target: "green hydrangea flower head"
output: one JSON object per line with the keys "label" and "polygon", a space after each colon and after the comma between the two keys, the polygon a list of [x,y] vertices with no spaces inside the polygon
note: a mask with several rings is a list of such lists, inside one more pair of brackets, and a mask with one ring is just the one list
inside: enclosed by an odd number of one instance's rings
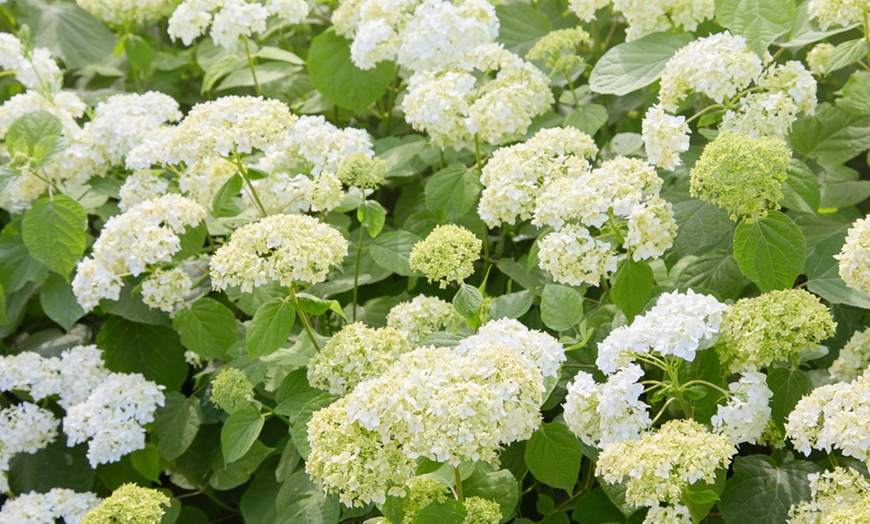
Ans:
{"label": "green hydrangea flower head", "polygon": [[210,400],[220,408],[229,413],[232,413],[251,405],[251,403],[254,398],[254,388],[243,370],[235,368],[224,367],[218,373],[212,381],[212,389]]}
{"label": "green hydrangea flower head", "polygon": [[411,252],[409,260],[411,269],[422,272],[430,282],[439,281],[440,287],[445,288],[449,282],[460,282],[469,276],[474,272],[473,264],[480,256],[482,241],[466,228],[459,226],[448,224],[436,228],[422,241],[415,244]]}
{"label": "green hydrangea flower head", "polygon": [[585,63],[584,57],[578,55],[578,48],[589,45],[591,41],[590,35],[583,29],[579,27],[555,30],[542,37],[529,51],[526,55],[526,60],[542,60],[550,70],[561,72],[567,75],[572,69],[581,66]]}
{"label": "green hydrangea flower head", "polygon": [[816,296],[802,289],[786,289],[773,291],[754,298],[743,298],[736,303],[724,314],[721,329],[722,336],[717,347],[721,362],[732,371],[747,369],[758,369],[768,366],[775,361],[787,360],[801,351],[833,336],[836,325],[831,314]]}
{"label": "green hydrangea flower head", "polygon": [[447,488],[439,482],[436,478],[428,476],[421,476],[410,479],[407,484],[408,490],[408,498],[404,506],[404,516],[401,524],[414,524],[420,511],[431,503],[441,503],[451,498]]}
{"label": "green hydrangea flower head", "polygon": [[765,217],[769,209],[777,209],[783,197],[782,182],[786,179],[791,152],[783,140],[776,138],[754,138],[733,132],[723,132],[704,148],[702,155],[690,172],[691,181],[690,190],[691,195],[712,203],[729,213],[731,220],[742,218],[750,223]]}
{"label": "green hydrangea flower head", "polygon": [[160,524],[165,511],[162,507],[170,505],[170,498],[154,489],[144,488],[132,483],[126,483],[121,486],[95,508],[86,514],[80,524]]}
{"label": "green hydrangea flower head", "polygon": [[502,515],[498,503],[493,501],[474,496],[466,498],[464,502],[467,514],[464,524],[497,524],[501,521]]}
{"label": "green hydrangea flower head", "polygon": [[364,153],[358,152],[345,158],[341,163],[338,170],[337,175],[340,181],[348,186],[358,187],[362,189],[376,189],[384,184],[386,172],[386,162],[382,159],[375,157],[370,157]]}

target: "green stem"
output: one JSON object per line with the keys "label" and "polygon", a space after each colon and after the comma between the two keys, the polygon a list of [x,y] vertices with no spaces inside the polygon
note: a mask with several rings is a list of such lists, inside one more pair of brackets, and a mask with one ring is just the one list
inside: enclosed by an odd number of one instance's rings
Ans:
{"label": "green stem", "polygon": [[316,339],[308,318],[304,310],[302,309],[295,292],[295,285],[290,287],[290,298],[305,329],[309,338],[318,353],[322,350],[321,349]]}
{"label": "green stem", "polygon": [[260,215],[264,218],[269,215],[265,212],[265,208],[250,180],[248,176],[247,168],[244,165],[241,158],[235,150],[233,152],[233,157],[231,161],[236,165],[239,173],[242,177],[245,184],[245,187],[253,201]]}
{"label": "green stem", "polygon": [[671,382],[675,397],[679,404],[681,409],[686,416],[692,416],[692,414],[688,407],[688,405],[682,395],[682,387],[679,382],[678,374],[672,366],[668,366],[666,370]]}
{"label": "green stem", "polygon": [[457,496],[457,498],[460,502],[464,502],[464,497],[462,488],[462,484],[460,472],[458,467],[454,466],[455,487]]}
{"label": "green stem", "polygon": [[868,63],[870,63],[870,9],[865,9],[863,18],[864,18],[863,28],[864,30],[865,41],[867,45],[867,55]]}
{"label": "green stem", "polygon": [[713,111],[714,110],[718,110],[725,109],[725,106],[721,104],[714,104],[703,109],[691,117],[686,120],[686,124],[688,124],[695,120],[699,119],[702,116]]}
{"label": "green stem", "polygon": [[682,387],[687,387],[694,384],[701,384],[714,389],[722,393],[728,397],[733,393],[705,380],[698,379],[694,379],[682,385]]}
{"label": "green stem", "polygon": [[579,105],[579,100],[577,96],[575,91],[573,82],[568,74],[563,70],[562,73],[567,82],[568,86],[571,91],[572,96],[575,104],[575,109],[579,108],[580,104]]}
{"label": "green stem", "polygon": [[475,152],[477,165],[477,168],[482,177],[482,163],[479,142],[479,138],[478,134],[475,134],[474,137]]}
{"label": "green stem", "polygon": [[357,319],[358,286],[358,284],[361,262],[361,256],[363,248],[363,243],[365,230],[364,226],[360,224],[359,242],[357,246],[357,250],[355,260],[354,275],[353,294],[352,298],[353,302],[352,311],[352,319],[355,323]]}
{"label": "green stem", "polygon": [[242,36],[244,46],[249,67],[251,71],[254,86],[255,96],[261,96],[261,93],[255,70],[255,68],[252,56],[250,52],[248,40],[247,36]]}
{"label": "green stem", "polygon": [[670,403],[674,401],[674,397],[670,397],[664,404],[660,410],[657,414],[652,420],[649,425],[651,426],[654,425],[663,414]]}

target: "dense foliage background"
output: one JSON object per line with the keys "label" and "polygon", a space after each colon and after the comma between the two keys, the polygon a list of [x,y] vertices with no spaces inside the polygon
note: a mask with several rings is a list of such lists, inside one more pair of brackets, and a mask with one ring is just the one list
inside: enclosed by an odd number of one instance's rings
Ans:
{"label": "dense foliage background", "polygon": [[[350,508],[308,475],[309,419],[341,396],[312,386],[306,368],[317,350],[354,320],[382,329],[392,307],[421,295],[439,297],[453,306],[458,324],[445,321],[415,343],[450,348],[492,320],[508,318],[557,338],[567,357],[546,387],[538,430],[503,446],[493,464],[464,461],[456,468],[420,457],[418,473],[440,479],[445,494],[496,501],[503,522],[643,522],[649,507],[626,502],[625,484],[609,482],[595,469],[603,444],[579,438],[566,425],[563,402],[579,371],[604,384],[598,347],[613,331],[650,312],[660,294],[691,290],[728,304],[784,289],[804,289],[819,298],[836,325],[835,332],[813,319],[815,333],[756,368],[771,393],[764,435],[741,443],[710,482],[697,481],[667,504],[687,506],[693,522],[784,523],[791,506],[811,498],[811,475],[847,465],[866,478],[870,438],[867,385],[841,431],[854,431],[855,447],[847,449],[834,436],[827,445],[799,447],[784,428],[790,412],[812,390],[845,379],[828,371],[844,346],[867,326],[870,294],[844,284],[837,259],[850,227],[867,213],[870,194],[870,32],[867,3],[755,0],[687,1],[656,14],[660,2],[495,2],[498,43],[527,62],[550,86],[494,101],[475,130],[438,130],[437,104],[407,102],[427,71],[387,53],[362,70],[353,62],[351,43],[333,29],[335,3],[315,3],[298,23],[271,12],[263,30],[219,36],[217,15],[210,35],[185,34],[169,21],[177,3],[152,2],[156,16],[129,16],[138,2],[119,2],[121,15],[100,14],[102,2],[80,2],[104,22],[70,1],[12,0],[0,4],[3,30],[23,42],[24,55],[45,47],[62,68],[62,90],[51,95],[21,83],[22,68],[6,61],[0,84],[0,127],[6,139],[0,174],[0,333],[3,355],[0,406],[10,409],[31,401],[63,420],[69,408],[63,395],[36,396],[34,375],[71,348],[95,343],[109,372],[140,375],[163,388],[160,406],[139,421],[145,429],[143,444],[115,459],[93,460],[86,437],[57,436],[36,446],[8,455],[6,505],[25,494],[64,488],[106,497],[126,482],[157,489],[172,499],[161,522],[331,523],[365,521],[382,515],[397,524],[418,500],[398,497]],[[656,162],[663,208],[671,209],[676,227],[643,256],[633,256],[627,224],[612,207],[592,230],[615,247],[612,266],[597,277],[578,279],[541,261],[559,248],[541,242],[562,224],[517,213],[511,220],[481,217],[481,196],[503,170],[518,169],[519,156],[498,160],[498,150],[555,127],[572,128],[595,139],[586,156],[584,171],[627,158]],[[230,274],[221,285],[208,261],[242,226],[281,212],[307,214],[339,231],[349,246],[323,278],[295,274],[282,282],[263,277],[248,289]],[[72,291],[83,259],[101,257],[94,245],[109,220],[134,206],[136,198],[121,206],[125,181],[144,167],[156,194],[198,194],[204,217],[169,200],[156,223],[183,222],[170,255],[117,276],[123,288],[114,300]],[[310,125],[363,130],[383,168],[357,156],[362,171],[383,169],[384,183],[346,189],[331,206],[280,200],[284,190],[315,199],[320,166],[343,164],[345,156],[294,166],[312,185],[273,182],[264,159],[295,147],[325,148],[339,136],[324,131],[305,146],[268,143],[269,128],[287,108],[295,115],[322,115]],[[199,167],[181,151],[172,162],[131,162],[130,150],[146,141],[136,126],[162,127],[204,102],[230,96],[271,98],[265,117],[246,128],[248,144],[212,145],[229,167]],[[661,355],[643,363],[650,431],[673,419],[692,418],[709,427],[738,371],[726,361],[727,350],[700,349],[691,362]],[[482,243],[471,257],[434,252],[455,267],[472,263],[471,274],[431,279],[410,258],[414,245],[445,223],[460,225]],[[722,96],[710,95],[743,65],[722,60],[744,53],[766,70],[793,60],[817,83],[816,104],[800,99],[808,85],[747,82]],[[721,131],[779,138],[780,156],[739,143],[706,164],[759,177],[696,185],[689,172]],[[183,300],[161,308],[143,303],[144,278],[175,267],[188,274]],[[667,61],[689,43],[727,30],[746,39],[744,49],[683,57],[683,69],[666,72]],[[809,309],[778,310],[768,303],[752,321],[786,338],[802,336]],[[468,522],[469,510],[432,494],[418,522]],[[121,112],[97,106],[115,94],[161,92],[178,102],[179,116],[144,98],[127,103]],[[260,105],[235,97],[186,128],[192,142],[222,115]],[[225,401],[217,406],[211,383],[229,367],[245,372]],[[661,121],[688,128],[655,142],[642,127],[655,107]],[[98,159],[85,144],[89,136],[122,138]],[[470,74],[479,87],[510,67],[503,61]],[[565,36],[526,56],[536,43],[553,31],[578,27],[586,31]],[[404,13],[407,25],[419,2],[378,3],[389,13]],[[747,96],[765,91],[793,96],[749,103]],[[855,338],[853,354],[870,356],[870,340]],[[50,164],[75,147],[79,156],[57,169]],[[524,103],[530,122],[507,129]],[[870,508],[867,487],[849,503]],[[856,376],[869,364],[858,356],[847,374]],[[316,231],[307,241],[323,247],[333,241]],[[826,9],[843,14],[833,22],[812,13]],[[67,92],[88,106],[74,115]],[[10,101],[30,92],[42,92],[26,104]],[[310,225],[273,226],[287,235]],[[126,246],[105,243],[104,251],[125,254]],[[247,15],[239,10],[228,21],[244,26]],[[222,2],[203,3],[198,9],[217,11]],[[28,351],[44,359],[12,361]],[[718,341],[719,322],[703,340]],[[677,18],[694,7],[706,14]],[[160,244],[135,248],[156,254]],[[38,177],[28,191],[20,181]],[[126,228],[146,227],[137,217]],[[10,511],[0,522],[19,522]]]}

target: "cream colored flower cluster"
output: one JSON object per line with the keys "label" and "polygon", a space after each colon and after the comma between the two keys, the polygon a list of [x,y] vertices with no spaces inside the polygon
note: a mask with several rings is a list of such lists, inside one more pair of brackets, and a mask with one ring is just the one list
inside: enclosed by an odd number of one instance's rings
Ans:
{"label": "cream colored flower cluster", "polygon": [[856,220],[848,230],[845,242],[839,254],[833,257],[839,261],[839,274],[847,286],[870,294],[870,216]]}
{"label": "cream colored flower cluster", "polygon": [[[613,0],[613,9],[622,13],[629,25],[626,34],[626,41],[634,40],[651,33],[662,31],[669,31],[679,27],[686,31],[694,31],[700,23],[713,18],[714,14],[714,0],[678,0],[674,1],[658,0]],[[569,9],[584,21],[594,20],[596,10],[611,4],[610,0],[569,0]]]}
{"label": "cream colored flower cluster", "polygon": [[676,225],[671,204],[659,197],[662,182],[651,165],[637,159],[618,157],[604,162],[597,168],[587,172],[577,171],[572,176],[552,178],[546,181],[536,198],[532,223],[540,227],[551,226],[556,230],[538,240],[540,267],[551,273],[556,281],[572,285],[583,283],[594,285],[615,270],[620,256],[618,249],[625,249],[634,261],[660,257],[671,246],[676,235]]}
{"label": "cream colored flower cluster", "polygon": [[0,69],[12,72],[17,80],[27,88],[40,94],[49,101],[62,88],[63,72],[52,57],[49,49],[41,47],[29,49],[14,35],[7,33],[0,33]]}
{"label": "cream colored flower cluster", "polygon": [[23,402],[4,408],[0,413],[0,487],[5,493],[10,491],[7,474],[10,468],[10,460],[19,453],[26,453],[31,454],[46,447],[56,439],[59,422],[50,410],[42,408],[30,402]]}
{"label": "cream colored flower cluster", "polygon": [[484,326],[480,334],[464,339],[456,348],[422,347],[401,355],[393,365],[378,377],[361,382],[342,400],[315,414],[307,428],[312,450],[306,466],[310,476],[328,491],[338,493],[343,503],[349,506],[384,501],[387,494],[404,494],[404,484],[412,475],[416,458],[423,457],[456,465],[464,461],[493,461],[501,445],[529,438],[540,423],[539,407],[544,395],[544,377],[539,364],[552,376],[552,363],[564,360],[564,350],[552,337],[509,323]]}
{"label": "cream colored flower cluster", "polygon": [[315,218],[302,215],[273,215],[237,229],[226,244],[217,250],[211,260],[210,269],[212,284],[216,290],[238,285],[244,292],[251,292],[253,288],[263,285],[270,279],[287,286],[293,286],[299,283],[315,284],[324,280],[331,266],[340,264],[347,252],[347,242],[337,230]]}
{"label": "cream colored flower cluster", "polygon": [[636,317],[631,325],[616,328],[598,346],[597,367],[606,374],[611,374],[633,362],[633,355],[644,355],[653,351],[662,356],[672,355],[693,362],[696,352],[710,346],[715,340],[728,307],[711,296],[698,294],[690,289],[685,294],[676,292],[661,295],[657,300],[656,305],[643,315]]}
{"label": "cream colored flower cluster", "polygon": [[391,327],[377,328],[370,328],[361,322],[356,322],[345,326],[329,340],[325,347],[312,358],[308,365],[308,381],[314,387],[326,390],[338,395],[343,395],[352,390],[362,381],[380,376],[395,363],[402,354],[409,352],[412,348],[403,332]]}
{"label": "cream colored flower cluster", "polygon": [[724,316],[721,329],[722,337],[716,348],[723,366],[733,372],[744,370],[756,370],[767,367],[776,361],[787,360],[806,349],[813,349],[817,344],[833,335],[836,325],[831,314],[816,296],[802,289],[773,290],[758,297],[741,299],[727,310]]}
{"label": "cream colored flower cluster", "polygon": [[593,139],[589,135],[571,127],[542,129],[527,141],[497,149],[482,170],[481,181],[484,187],[478,207],[478,215],[490,228],[505,224],[515,224],[518,219],[525,220],[531,218],[535,208],[536,200],[546,182],[561,178],[577,178],[591,169],[590,161],[599,153]]}
{"label": "cream colored flower cluster", "polygon": [[597,383],[591,374],[581,371],[567,387],[568,393],[563,404],[565,422],[569,429],[587,445],[601,448],[610,443],[638,439],[650,424],[649,405],[639,399],[645,388],[639,382],[644,373],[638,365],[630,364],[609,377],[605,383]]}
{"label": "cream colored flower cluster", "polygon": [[53,523],[60,519],[67,524],[78,524],[85,515],[99,504],[101,500],[98,496],[90,492],[78,493],[70,489],[60,488],[53,488],[45,493],[39,493],[32,491],[20,495],[14,498],[7,499],[0,511],[0,524],[24,524]]}
{"label": "cream colored flower cluster", "polygon": [[237,43],[240,37],[249,37],[266,30],[266,22],[270,15],[274,15],[289,24],[298,24],[304,21],[311,8],[305,0],[267,0],[263,3],[249,0],[184,0],[176,8],[169,20],[168,33],[173,40],[180,39],[187,47],[208,29],[215,44],[228,48]]}
{"label": "cream colored flower cluster", "polygon": [[424,240],[415,243],[409,257],[409,265],[413,270],[422,272],[430,282],[438,281],[441,288],[445,288],[450,282],[460,283],[474,272],[473,263],[480,258],[482,241],[470,231],[463,227],[450,224],[436,227]]}
{"label": "cream colored flower cluster", "polygon": [[811,496],[811,500],[798,502],[789,508],[789,524],[863,523],[870,521],[870,484],[859,471],[852,468],[837,467],[833,470],[809,475]]}
{"label": "cream colored flower cluster", "polygon": [[[402,104],[406,120],[414,129],[428,133],[433,143],[438,146],[466,147],[473,143],[476,137],[484,143],[501,144],[519,137],[527,131],[533,117],[544,113],[554,101],[549,85],[549,80],[539,69],[497,44],[487,44],[478,46],[450,64],[434,69],[417,72],[408,80],[408,90]],[[481,73],[485,79],[479,79]]]}
{"label": "cream colored flower cluster", "polygon": [[414,72],[441,67],[457,60],[477,46],[493,42],[498,34],[498,21],[493,5],[483,0],[359,0],[341,2],[332,17],[337,33],[353,41],[351,47],[351,58],[355,65],[362,69],[370,69],[383,60],[394,61]]}
{"label": "cream colored flower cluster", "polygon": [[176,4],[175,0],[76,0],[77,4],[103,22],[128,29],[152,24],[169,15],[173,10]]}
{"label": "cream colored flower cluster", "polygon": [[860,376],[865,369],[870,368],[870,327],[862,331],[856,331],[851,337],[840,351],[838,357],[831,365],[828,370],[831,377],[836,381],[849,382]]}
{"label": "cream colored flower cluster", "polygon": [[244,370],[225,366],[212,378],[210,400],[221,409],[231,414],[239,410],[252,405],[254,398],[254,388]]}
{"label": "cream colored flower cluster", "polygon": [[412,347],[417,347],[425,338],[434,333],[442,330],[451,333],[458,334],[466,325],[464,318],[457,312],[453,305],[436,297],[418,295],[409,301],[398,304],[391,309],[387,316],[387,326],[394,328],[404,333]]}
{"label": "cream colored flower cluster", "polygon": [[738,381],[729,384],[730,395],[726,404],[718,406],[717,413],[710,419],[714,431],[727,437],[735,445],[744,442],[755,443],[762,435],[767,427],[771,414],[770,401],[774,394],[767,386],[766,375],[756,371],[743,371]]}
{"label": "cream colored flower cluster", "polygon": [[109,219],[92,248],[92,254],[78,263],[75,277],[72,282],[73,290],[80,305],[87,310],[93,309],[103,298],[117,300],[122,286],[121,277],[128,273],[135,276],[147,270],[151,265],[167,262],[181,249],[180,235],[198,224],[205,218],[206,212],[202,206],[177,194],[168,194],[156,199],[145,201],[131,208],[126,212]]}
{"label": "cream colored flower cluster", "polygon": [[808,11],[810,18],[816,20],[821,29],[825,30],[832,26],[847,26],[864,22],[868,7],[866,0],[810,0],[808,6]]}
{"label": "cream colored flower cluster", "polygon": [[637,506],[658,506],[660,502],[674,504],[679,502],[684,489],[700,480],[712,485],[720,468],[727,469],[736,450],[726,437],[708,432],[702,425],[693,420],[672,420],[662,425],[656,432],[645,434],[639,439],[606,444],[600,453],[595,474],[610,484],[625,483],[627,503]]}
{"label": "cream colored flower cluster", "polygon": [[179,266],[169,269],[158,268],[141,282],[141,293],[143,302],[150,307],[160,309],[171,314],[184,299],[184,295],[189,291],[192,285],[192,281],[184,268]]}
{"label": "cream colored flower cluster", "polygon": [[798,402],[785,424],[786,435],[797,450],[807,455],[814,449],[830,452],[834,449],[839,449],[844,455],[856,458],[870,465],[870,440],[867,436],[867,421],[870,416],[870,368],[850,383],[841,382],[816,388]]}

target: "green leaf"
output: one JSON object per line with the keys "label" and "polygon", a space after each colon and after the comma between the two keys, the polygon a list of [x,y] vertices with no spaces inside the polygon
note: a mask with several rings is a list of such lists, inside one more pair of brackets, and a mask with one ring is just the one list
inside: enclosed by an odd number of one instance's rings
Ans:
{"label": "green leaf", "polygon": [[187,398],[179,392],[171,392],[165,395],[165,404],[157,409],[154,416],[154,421],[152,425],[153,433],[157,438],[157,448],[167,460],[174,460],[183,454],[194,441],[203,419],[202,411],[196,398]]}
{"label": "green leaf", "polygon": [[299,301],[301,309],[307,313],[316,316],[321,315],[330,310],[344,317],[344,313],[339,302],[336,300],[330,300],[324,299],[305,293],[297,293],[297,298]]}
{"label": "green leaf", "polygon": [[150,307],[143,303],[140,292],[133,292],[138,288],[139,284],[147,275],[142,274],[137,277],[125,280],[117,301],[103,299],[100,304],[107,313],[118,316],[137,323],[165,326],[171,326],[171,320],[166,312]]}
{"label": "green leaf", "polygon": [[565,331],[579,323],[583,316],[583,296],[573,288],[558,284],[547,284],[543,290],[541,298],[541,319],[547,327],[556,331]]}
{"label": "green leaf", "polygon": [[853,73],[843,88],[843,96],[836,99],[836,105],[841,108],[852,114],[864,116],[870,115],[870,72],[862,71],[858,70]]}
{"label": "green leaf", "polygon": [[782,187],[784,196],[782,204],[786,208],[807,213],[815,213],[821,205],[821,193],[816,175],[806,164],[796,159],[792,159],[788,171],[788,177]]}
{"label": "green leaf", "polygon": [[53,55],[62,59],[68,70],[75,70],[94,64],[98,64],[112,57],[115,46],[116,37],[104,24],[82,9],[76,3],[58,2],[48,3],[42,0],[29,0],[25,2],[15,2],[17,23],[26,24],[31,28],[32,42],[35,46],[48,47]]}
{"label": "green leaf", "polygon": [[718,22],[733,33],[744,37],[749,47],[759,56],[763,56],[769,45],[778,37],[791,30],[796,20],[797,13],[794,0],[715,0],[715,11]]}
{"label": "green leaf", "polygon": [[[264,64],[259,64],[254,67],[256,74],[257,81],[261,86],[273,82],[277,82],[281,80],[292,79],[297,76],[302,75],[302,70],[299,66],[283,62],[269,62]],[[238,67],[227,75],[213,90],[218,91],[242,87],[253,87],[255,83],[249,67],[247,67],[247,62],[241,62],[246,66]]]}
{"label": "green leaf", "polygon": [[819,468],[809,461],[788,460],[779,464],[770,457],[761,455],[752,455],[747,457],[736,456],[733,463],[733,476],[727,480],[718,507],[726,522],[736,522],[750,524],[778,524],[787,521],[789,508],[796,503],[810,498],[810,493],[808,475],[819,472]]}
{"label": "green leaf", "polygon": [[208,483],[217,490],[227,490],[235,488],[248,482],[253,474],[266,458],[270,456],[275,449],[267,446],[258,440],[254,440],[251,446],[243,456],[231,463],[227,463],[223,460],[223,456],[217,454],[213,456],[211,466],[213,473]]}
{"label": "green leaf", "polygon": [[327,496],[321,488],[312,485],[303,469],[294,474],[283,483],[275,500],[278,517],[276,524],[338,524],[340,517],[340,504],[335,496]]}
{"label": "green leaf", "polygon": [[610,500],[606,492],[601,488],[595,488],[579,498],[573,512],[572,516],[573,520],[581,524],[602,524],[623,523],[630,522],[626,517]]}
{"label": "green leaf", "polygon": [[145,448],[133,452],[130,456],[133,467],[142,475],[147,479],[153,482],[157,481],[162,471],[160,458],[160,454],[156,446],[152,444],[147,444]]}
{"label": "green leaf", "polygon": [[222,304],[208,297],[204,297],[192,304],[190,308],[185,308],[179,311],[173,320],[173,327],[180,335],[182,344],[189,350],[208,359],[225,359],[226,351],[236,340],[236,319],[231,310]]}
{"label": "green leaf", "polygon": [[275,298],[262,305],[257,311],[249,325],[246,334],[246,342],[249,358],[254,359],[271,354],[286,343],[294,324],[296,311],[293,306],[286,298]]}
{"label": "green leaf", "polygon": [[709,513],[714,504],[719,500],[722,492],[724,491],[726,478],[726,469],[721,468],[717,468],[714,483],[708,484],[705,480],[701,479],[684,488],[681,495],[681,501],[689,510],[694,522],[701,522]]}
{"label": "green leaf", "polygon": [[434,502],[426,506],[419,512],[415,521],[418,524],[462,524],[465,520],[467,513],[464,504],[457,500],[448,499],[442,502]]}
{"label": "green leaf", "polygon": [[243,187],[243,180],[239,174],[235,174],[224,183],[215,195],[212,205],[212,213],[214,217],[234,216],[237,211],[231,204],[231,200],[240,193]]}
{"label": "green leaf", "polygon": [[6,315],[6,296],[2,284],[0,284],[0,325],[7,324],[9,321]]}
{"label": "green leaf", "polygon": [[857,63],[863,57],[867,55],[867,42],[862,38],[839,43],[834,49],[829,56],[825,68],[825,74],[829,74],[833,72]]}
{"label": "green leaf", "polygon": [[40,293],[40,302],[45,314],[68,332],[76,322],[86,314],[81,307],[73,293],[71,285],[59,275],[52,273],[43,284]]}
{"label": "green leaf", "polygon": [[536,479],[550,486],[565,490],[569,495],[573,494],[573,488],[578,479],[582,456],[582,452],[579,441],[564,424],[554,422],[544,424],[535,432],[527,443],[524,457],[530,471]]}
{"label": "green leaf", "polygon": [[63,132],[62,126],[58,117],[44,110],[39,110],[16,118],[9,128],[6,137],[7,148],[12,155],[20,155],[31,157],[36,164],[40,164],[55,148],[59,146],[58,142]]}
{"label": "green leaf", "polygon": [[411,269],[408,261],[413,247],[421,238],[407,231],[396,231],[379,235],[370,246],[369,251],[374,262],[383,268],[401,276],[414,276],[416,272]]}
{"label": "green leaf", "polygon": [[265,472],[261,470],[252,479],[240,501],[239,507],[245,524],[274,524],[278,518],[275,501],[279,491],[280,487],[274,475],[270,472]]}
{"label": "green leaf", "polygon": [[796,20],[793,29],[784,38],[784,42],[783,47],[794,48],[799,48],[811,43],[816,42],[832,35],[847,31],[859,24],[854,24],[847,26],[839,26],[835,25],[824,31],[820,30],[815,20],[810,16],[809,9],[810,2],[805,0],[798,2]]}
{"label": "green leaf", "polygon": [[592,136],[608,121],[608,114],[605,107],[597,104],[587,104],[576,109],[566,116],[563,122],[563,126],[571,126],[591,136]]}
{"label": "green leaf", "polygon": [[229,464],[243,457],[248,451],[257,439],[263,427],[265,419],[255,407],[251,406],[234,412],[227,418],[221,430],[221,444],[222,454],[225,464]]}
{"label": "green leaf", "polygon": [[826,237],[817,244],[814,251],[806,260],[807,288],[833,304],[845,304],[870,310],[870,294],[848,287],[839,276],[839,262],[832,257],[840,252],[844,243],[847,230],[844,228],[839,231]]}
{"label": "green leaf", "polygon": [[674,252],[681,256],[694,255],[700,255],[708,248],[717,245],[733,232],[734,224],[729,218],[728,213],[722,210],[715,205],[698,199],[691,199],[674,204],[674,216],[678,226],[678,233],[673,246]]}
{"label": "green leaf", "polygon": [[396,73],[396,65],[391,62],[382,62],[370,70],[360,70],[351,62],[349,42],[331,30],[326,30],[312,40],[307,61],[308,70],[314,87],[329,100],[339,106],[359,114],[363,113],[372,103],[382,97]]}
{"label": "green leaf", "polygon": [[269,60],[274,60],[281,61],[301,66],[305,66],[305,61],[297,55],[289,51],[277,47],[263,46],[256,54],[257,57]]}
{"label": "green leaf", "polygon": [[476,204],[482,190],[482,186],[475,171],[471,171],[463,165],[451,165],[435,173],[427,183],[425,187],[425,198],[426,206],[435,216],[439,223],[449,220],[455,220],[463,216],[472,210]]}
{"label": "green leaf", "polygon": [[0,266],[0,283],[7,293],[13,293],[21,289],[29,282],[37,282],[45,278],[49,269],[33,258],[24,244],[20,230],[20,222],[12,222],[5,227],[0,234],[0,258],[3,262]]}
{"label": "green leaf", "polygon": [[504,44],[505,48],[514,53],[524,57],[537,40],[551,31],[551,24],[547,16],[538,9],[528,5],[516,4],[498,4],[495,11],[499,21],[499,35],[496,42]]}
{"label": "green leaf", "polygon": [[182,261],[195,256],[199,254],[205,242],[207,234],[207,228],[205,222],[201,221],[195,227],[187,227],[184,233],[178,234],[179,238],[180,250],[173,255],[172,260],[178,262]]}
{"label": "green leaf", "polygon": [[56,195],[52,201],[47,198],[40,199],[27,211],[22,221],[22,238],[33,258],[44,264],[52,270],[68,280],[70,272],[84,253],[86,238],[87,214],[79,203],[64,195]]}
{"label": "green leaf", "polygon": [[502,514],[502,522],[514,515],[520,498],[519,489],[519,484],[516,478],[506,469],[494,471],[480,463],[471,475],[462,481],[463,492],[465,497],[475,496],[498,503]]}
{"label": "green leaf", "polygon": [[774,368],[768,371],[767,382],[768,388],[774,393],[770,403],[772,420],[780,430],[784,432],[784,424],[786,419],[801,398],[812,390],[811,378],[805,372],[799,369],[781,368]]}
{"label": "green leaf", "polygon": [[18,453],[12,457],[9,464],[8,475],[10,490],[16,493],[26,493],[33,491],[44,494],[53,488],[65,488],[80,492],[91,491],[95,478],[95,470],[90,467],[87,457],[87,447],[84,443],[71,448],[66,446],[66,438],[58,438],[46,447],[33,453]]}
{"label": "green leaf", "polygon": [[693,40],[693,36],[688,34],[653,33],[639,39],[617,45],[606,52],[596,64],[590,75],[589,84],[594,93],[624,95],[653,83],[661,76],[665,65],[675,52]]}
{"label": "green leaf", "polygon": [[360,222],[368,231],[372,238],[377,237],[384,228],[386,217],[386,211],[382,205],[375,201],[365,200],[361,206],[357,208],[357,217]]}
{"label": "green leaf", "polygon": [[467,318],[474,318],[482,306],[484,299],[483,294],[475,287],[463,283],[461,287],[454,296],[452,302],[456,310],[463,316]]}
{"label": "green leaf", "polygon": [[127,34],[124,38],[124,50],[130,63],[138,69],[144,74],[148,74],[156,57],[156,51],[140,36],[133,34]]}
{"label": "green leaf", "polygon": [[630,256],[620,262],[612,281],[611,298],[613,302],[630,320],[643,309],[651,296],[654,283],[654,278],[652,269],[646,261],[634,261]]}
{"label": "green leaf", "polygon": [[780,212],[771,211],[767,217],[750,224],[744,221],[737,225],[734,235],[734,255],[742,273],[757,285],[763,292],[791,287],[802,269],[806,251],[806,241],[800,231],[791,219]]}
{"label": "green leaf", "polygon": [[[246,66],[246,60],[238,55],[232,54],[223,54],[214,59],[207,62],[207,67],[201,63],[205,70],[201,86],[201,94],[211,91],[218,80],[239,69]],[[200,54],[198,51],[198,59]]]}
{"label": "green leaf", "polygon": [[825,104],[820,104],[814,116],[803,116],[794,123],[789,140],[796,153],[805,156],[826,161],[833,164],[841,164],[853,158],[870,146],[870,116],[861,116],[852,114],[841,108]]}
{"label": "green leaf", "polygon": [[147,378],[167,387],[171,391],[179,389],[187,376],[189,368],[183,357],[183,350],[179,336],[173,329],[166,327],[134,323],[114,315],[104,322],[96,338],[96,344],[104,350],[104,358],[107,368],[113,371],[127,373],[140,373]]}
{"label": "green leaf", "polygon": [[532,307],[534,296],[529,290],[521,290],[523,291],[505,294],[498,297],[488,306],[486,315],[489,320],[495,320],[503,318],[517,319],[524,315]]}

